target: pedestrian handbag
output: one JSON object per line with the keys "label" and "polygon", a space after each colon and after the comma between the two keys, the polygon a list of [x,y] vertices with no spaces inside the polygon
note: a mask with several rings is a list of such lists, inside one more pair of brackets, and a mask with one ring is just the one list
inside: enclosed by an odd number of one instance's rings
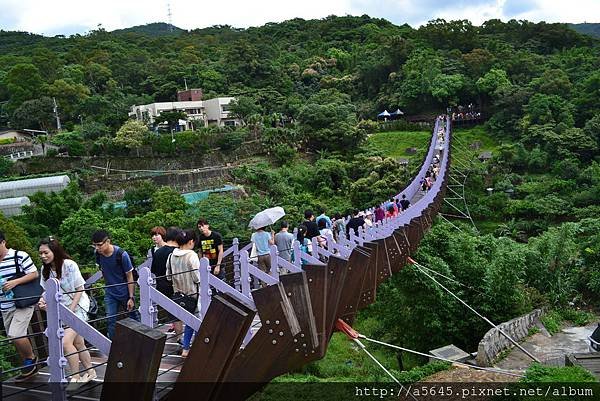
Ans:
{"label": "pedestrian handbag", "polygon": [[198,295],[187,295],[180,292],[175,292],[172,297],[172,300],[185,310],[193,314],[196,310],[198,302]]}
{"label": "pedestrian handbag", "polygon": [[[21,309],[37,304],[44,290],[37,279],[35,279],[26,283],[15,286],[12,290],[14,298],[15,307]],[[16,274],[15,278],[19,278],[27,275],[19,269],[18,257],[18,251],[15,251],[14,262],[15,264]]]}

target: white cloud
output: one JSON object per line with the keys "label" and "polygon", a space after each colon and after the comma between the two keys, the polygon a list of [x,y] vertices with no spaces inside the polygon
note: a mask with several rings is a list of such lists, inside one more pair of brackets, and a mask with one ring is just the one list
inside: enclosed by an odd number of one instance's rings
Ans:
{"label": "white cloud", "polygon": [[[588,18],[600,16],[600,0],[452,0],[292,0],[222,0],[218,1],[170,0],[173,24],[182,28],[191,29],[225,24],[237,27],[259,26],[269,22],[277,22],[298,17],[306,19],[323,18],[329,15],[360,15],[364,14],[387,19],[396,24],[407,23],[416,27],[434,18],[455,19],[469,19],[475,24],[480,24],[487,19],[498,18],[505,20],[513,18],[553,22],[592,22]],[[55,0],[51,1],[29,0],[0,0],[0,29],[11,30],[20,30],[51,35],[61,33],[83,33],[100,25],[109,30],[154,22],[167,22],[167,0],[78,0]]]}

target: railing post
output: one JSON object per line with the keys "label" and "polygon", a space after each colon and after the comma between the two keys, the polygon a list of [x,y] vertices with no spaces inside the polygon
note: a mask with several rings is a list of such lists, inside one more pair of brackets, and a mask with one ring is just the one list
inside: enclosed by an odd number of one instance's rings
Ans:
{"label": "railing post", "polygon": [[241,274],[240,278],[242,290],[242,293],[250,298],[250,278],[248,266],[249,261],[248,258],[248,251],[240,251],[240,264]]}
{"label": "railing post", "polygon": [[210,282],[209,282],[211,274],[210,264],[209,260],[205,257],[200,259],[199,273],[200,281],[200,319],[202,320],[205,315],[211,300],[212,295],[212,291],[210,288]]}
{"label": "railing post", "polygon": [[142,267],[139,271],[139,277],[138,282],[140,290],[140,303],[139,310],[141,317],[141,322],[146,325],[152,328],[155,327],[157,319],[157,310],[151,298],[150,287],[154,285],[154,280],[148,267]]}
{"label": "railing post", "polygon": [[294,265],[301,269],[302,265],[300,250],[300,242],[294,239],[293,244],[293,245]]}
{"label": "railing post", "polygon": [[313,237],[311,240],[311,250],[312,256],[316,257],[314,258],[319,258],[319,247],[317,237]]}
{"label": "railing post", "polygon": [[275,278],[279,279],[278,258],[278,250],[276,245],[271,245],[270,248],[270,254],[271,264],[270,275]]}
{"label": "railing post", "polygon": [[241,292],[241,285],[240,262],[239,239],[234,237],[232,246],[233,248],[232,258],[233,262],[234,282],[234,286],[237,290]]}
{"label": "railing post", "polygon": [[45,333],[48,339],[48,346],[49,350],[47,362],[50,372],[50,377],[49,382],[56,383],[66,383],[64,368],[67,362],[63,352],[63,344],[64,330],[61,326],[59,308],[59,306],[62,296],[60,289],[60,285],[57,279],[52,278],[46,281],[46,287],[45,298],[47,306],[46,312],[47,314],[47,326]]}

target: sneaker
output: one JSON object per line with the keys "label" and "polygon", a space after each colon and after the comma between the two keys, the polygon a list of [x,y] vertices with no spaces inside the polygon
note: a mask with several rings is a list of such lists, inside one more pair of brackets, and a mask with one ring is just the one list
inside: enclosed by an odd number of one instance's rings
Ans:
{"label": "sneaker", "polygon": [[78,390],[81,385],[85,383],[81,382],[82,377],[78,377],[80,376],[76,377],[72,377],[69,382],[67,386],[67,391],[74,391]]}
{"label": "sneaker", "polygon": [[95,370],[93,369],[89,370],[91,371],[85,373],[80,377],[79,382],[82,383],[86,383],[93,380],[97,378],[97,374]]}
{"label": "sneaker", "polygon": [[26,380],[33,376],[38,372],[39,368],[38,362],[38,358],[36,355],[33,359],[27,358],[24,362],[23,367],[21,370],[21,374],[14,379],[17,381],[21,381]]}

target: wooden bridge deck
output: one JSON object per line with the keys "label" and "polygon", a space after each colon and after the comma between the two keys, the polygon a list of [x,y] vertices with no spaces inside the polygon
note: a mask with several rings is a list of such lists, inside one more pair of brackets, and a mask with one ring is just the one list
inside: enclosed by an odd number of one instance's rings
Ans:
{"label": "wooden bridge deck", "polygon": [[600,380],[600,352],[594,352],[592,353],[579,353],[568,355],[566,358],[566,365],[576,366],[580,366],[591,372],[593,374]]}

